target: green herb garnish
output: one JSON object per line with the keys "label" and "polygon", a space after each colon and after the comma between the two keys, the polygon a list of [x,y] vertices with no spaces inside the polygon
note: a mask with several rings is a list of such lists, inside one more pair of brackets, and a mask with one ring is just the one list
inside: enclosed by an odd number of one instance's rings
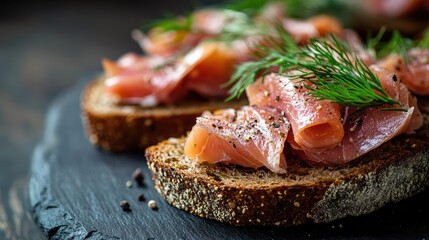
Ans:
{"label": "green herb garnish", "polygon": [[423,33],[423,35],[422,40],[421,38],[417,44],[417,47],[425,49],[428,49],[429,47],[429,26],[428,29],[427,27]]}
{"label": "green herb garnish", "polygon": [[392,53],[396,53],[400,55],[404,60],[405,61],[407,61],[408,57],[407,55],[407,51],[414,46],[414,44],[412,40],[408,38],[402,36],[399,32],[400,31],[394,31],[391,38],[390,39],[387,43],[383,44],[379,50],[376,49],[377,55],[378,59],[379,58],[383,57]]}
{"label": "green herb garnish", "polygon": [[[272,71],[273,67],[279,68],[276,72],[287,75],[297,81],[308,80],[314,85],[304,87],[311,90],[310,94],[319,99],[326,99],[346,106],[358,108],[357,112],[362,112],[368,108],[399,104],[400,103],[391,98],[383,88],[377,76],[360,60],[352,52],[347,43],[339,40],[332,36],[328,39],[321,39],[317,38],[313,39],[304,47],[291,47],[291,40],[290,36],[286,37],[288,33],[282,33],[279,45],[269,50],[266,57],[255,62],[250,62],[239,66],[231,80],[228,84],[233,86],[230,90],[231,95],[229,99],[240,96],[250,84],[254,82],[259,75],[263,76]],[[291,73],[290,70],[298,70]],[[386,110],[389,108],[382,108]]]}
{"label": "green herb garnish", "polygon": [[191,14],[187,14],[180,17],[166,17],[166,18],[155,21],[143,27],[142,28],[143,31],[148,31],[149,29],[156,28],[163,32],[174,31],[191,31],[192,29],[192,24],[193,20]]}
{"label": "green herb garnish", "polygon": [[329,40],[319,39],[312,39],[309,44],[305,46],[299,54],[300,58],[297,64],[303,73],[290,76],[294,79],[305,79],[310,81],[315,86],[304,86],[311,90],[310,94],[319,99],[329,100],[350,107],[356,107],[358,112],[362,112],[369,108],[380,107],[387,105],[392,105],[399,104],[399,102],[391,98],[383,88],[378,77],[354,54],[352,53],[348,44],[331,36]]}
{"label": "green herb garnish", "polygon": [[[260,10],[270,1],[264,0],[231,0],[227,2],[223,8],[241,12],[245,13],[250,16],[254,16],[260,12]],[[282,0],[285,1],[287,0]]]}
{"label": "green herb garnish", "polygon": [[242,12],[237,11],[233,10],[222,10],[227,18],[226,22],[228,23],[224,27],[219,35],[212,38],[214,40],[218,41],[231,42],[238,39],[243,39],[250,36],[255,35],[264,34],[265,32],[264,28],[260,24],[256,24],[250,17]]}
{"label": "green herb garnish", "polygon": [[367,36],[366,47],[368,49],[374,50],[374,51],[380,48],[382,38],[386,31],[386,28],[384,27],[382,27],[375,37],[371,37]]}
{"label": "green herb garnish", "polygon": [[[353,1],[343,0],[324,0],[326,1],[314,0],[303,1],[301,0],[275,0],[271,1],[263,0],[230,0],[225,2],[227,3],[208,6],[216,9],[220,9],[238,11],[246,15],[250,18],[252,18],[259,14],[264,7],[271,2],[277,2],[282,3],[286,6],[285,15],[295,18],[307,18],[319,14],[329,14],[341,19],[343,23],[351,22],[353,5]],[[165,18],[151,23],[141,29],[145,32],[152,28],[157,28],[163,31],[178,31],[182,30],[191,31],[192,23],[192,14],[187,14],[183,16],[183,20],[174,16],[171,14]]]}

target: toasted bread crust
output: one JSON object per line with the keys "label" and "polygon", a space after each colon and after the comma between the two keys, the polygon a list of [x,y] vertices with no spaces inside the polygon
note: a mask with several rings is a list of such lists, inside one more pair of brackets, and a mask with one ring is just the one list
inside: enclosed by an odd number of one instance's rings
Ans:
{"label": "toasted bread crust", "polygon": [[146,150],[146,157],[157,190],[170,204],[198,216],[236,225],[296,225],[308,222],[327,222],[347,216],[356,216],[371,212],[390,202],[396,202],[420,192],[429,186],[429,127],[426,120],[426,125],[414,135],[401,135],[362,157],[346,165],[334,168],[314,168],[292,161],[288,166],[288,173],[283,175],[273,173],[264,168],[252,169],[220,164],[197,163],[183,156],[184,138],[166,140]]}
{"label": "toasted bread crust", "polygon": [[91,142],[107,150],[115,152],[127,151],[145,148],[169,137],[179,137],[189,131],[195,123],[196,117],[206,110],[211,111],[221,108],[237,108],[247,103],[245,100],[226,102],[219,99],[191,99],[175,105],[162,106],[151,108],[145,108],[138,105],[130,105],[118,104],[112,97],[105,94],[103,82],[105,78],[101,77],[88,84],[81,97],[81,104],[85,128]]}

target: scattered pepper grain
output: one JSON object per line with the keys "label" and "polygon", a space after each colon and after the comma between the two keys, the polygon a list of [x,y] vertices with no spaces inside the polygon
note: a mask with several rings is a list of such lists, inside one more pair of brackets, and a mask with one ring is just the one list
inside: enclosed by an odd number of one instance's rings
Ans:
{"label": "scattered pepper grain", "polygon": [[120,207],[121,207],[123,211],[131,211],[130,206],[131,205],[127,202],[129,201],[123,200],[120,202]]}

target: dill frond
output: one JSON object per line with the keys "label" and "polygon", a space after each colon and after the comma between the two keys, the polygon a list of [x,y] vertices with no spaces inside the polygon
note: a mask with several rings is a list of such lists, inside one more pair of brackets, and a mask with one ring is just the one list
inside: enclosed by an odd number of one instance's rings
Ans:
{"label": "dill frond", "polygon": [[[231,95],[229,99],[237,97],[244,92],[247,87],[255,81],[259,77],[264,76],[275,69],[277,73],[288,75],[294,81],[299,81],[308,80],[313,84],[304,86],[310,90],[311,95],[319,99],[324,99],[350,107],[355,107],[360,113],[369,108],[379,107],[383,109],[398,109],[396,108],[388,108],[400,103],[391,98],[383,88],[377,76],[351,51],[350,47],[347,43],[332,36],[327,39],[315,38],[310,40],[308,44],[302,47],[290,47],[290,36],[279,34],[281,37],[280,45],[265,49],[266,53],[266,57],[254,62],[246,63],[238,67],[234,75],[228,84],[233,86],[230,90]],[[299,70],[291,72],[291,70]]]}

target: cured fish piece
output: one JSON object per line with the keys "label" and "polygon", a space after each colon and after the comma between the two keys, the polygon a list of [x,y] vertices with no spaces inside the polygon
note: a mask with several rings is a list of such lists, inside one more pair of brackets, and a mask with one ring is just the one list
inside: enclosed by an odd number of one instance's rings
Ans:
{"label": "cured fish piece", "polygon": [[391,56],[387,61],[380,64],[376,64],[371,66],[372,71],[376,73],[380,80],[383,86],[386,90],[389,95],[400,102],[403,106],[407,107],[415,107],[408,127],[405,132],[409,134],[413,133],[423,125],[423,118],[417,103],[417,98],[405,90],[406,89],[412,92],[409,87],[406,83],[406,81],[402,81],[402,79],[409,79],[413,77],[413,75],[408,69],[412,67],[406,67],[411,65],[411,61],[409,65],[402,65],[398,68],[399,65],[388,65],[388,62],[393,61],[393,63],[398,61],[402,63],[402,59],[397,55],[398,58]]}
{"label": "cured fish piece", "polygon": [[307,21],[294,19],[286,18],[281,21],[283,22],[282,23],[284,28],[292,37],[297,43],[304,44],[308,42],[311,38],[319,36],[319,32],[318,32],[316,27],[312,23]]}
{"label": "cured fish piece", "polygon": [[190,49],[196,46],[204,40],[210,37],[214,37],[220,35],[226,27],[237,22],[247,20],[247,16],[243,13],[237,11],[222,9],[213,9],[209,8],[196,11],[188,18],[180,17],[176,19],[178,26],[183,25],[183,29],[179,30],[170,30],[166,31],[161,28],[153,28],[146,34],[142,33],[141,31],[137,30],[132,33],[133,38],[137,41],[143,50],[150,55],[169,57]]}
{"label": "cured fish piece", "polygon": [[109,78],[105,80],[106,92],[112,95],[118,96],[122,102],[133,102],[141,104],[144,106],[154,106],[161,103],[172,103],[180,100],[192,90],[206,97],[223,97],[227,95],[228,88],[222,88],[222,84],[228,81],[238,60],[237,56],[231,48],[220,42],[204,42],[193,49],[184,56],[180,58],[163,58],[152,56],[141,56],[134,54],[128,54],[120,58],[116,63],[106,59],[102,63]]}
{"label": "cured fish piece", "polygon": [[322,149],[307,148],[288,139],[296,153],[303,160],[312,165],[320,166],[344,164],[359,157],[393,138],[394,137],[409,130],[410,123],[412,119],[415,108],[412,101],[410,103],[410,93],[404,85],[399,81],[393,81],[394,73],[374,65],[369,68],[378,76],[383,87],[392,98],[400,102],[400,106],[395,106],[407,109],[404,111],[385,111],[374,108],[367,109],[358,119],[352,119],[348,117],[355,111],[350,108],[344,108],[344,137],[341,143],[335,147]]}
{"label": "cured fish piece", "polygon": [[318,15],[311,18],[307,20],[309,22],[314,25],[314,26],[318,32],[319,36],[326,36],[330,34],[334,34],[338,36],[342,36],[343,34],[343,28],[340,22],[335,18],[331,16],[321,14],[323,15]]}
{"label": "cured fish piece", "polygon": [[188,135],[184,149],[186,156],[198,162],[204,162],[215,163],[220,162],[228,164],[237,164],[246,167],[258,168],[264,166],[273,171],[279,173],[286,173],[286,161],[283,152],[287,135],[289,130],[289,121],[275,109],[266,107],[251,107],[247,106],[237,111],[231,109],[220,111],[214,114],[206,113],[201,117],[197,118],[196,124]]}
{"label": "cured fish piece", "polygon": [[193,23],[192,21],[192,30],[195,32],[202,32],[208,35],[212,36],[216,36],[222,33],[225,27],[228,27],[228,25],[237,23],[238,22],[242,22],[247,20],[247,15],[241,12],[225,9],[213,9],[207,8],[209,9],[204,9],[196,11],[192,14]]}
{"label": "cured fish piece", "polygon": [[344,134],[343,125],[341,121],[341,114],[339,105],[326,100],[319,100],[309,95],[309,90],[304,87],[305,82],[292,81],[286,76],[278,74],[271,74],[260,79],[245,90],[250,103],[259,106],[270,106],[284,112],[291,124],[294,133],[294,139],[299,145],[307,148],[316,149],[333,147],[337,145],[342,141]]}
{"label": "cured fish piece", "polygon": [[165,31],[159,28],[155,28],[150,30],[147,34],[144,33],[139,30],[135,30],[131,33],[133,38],[148,55],[155,56],[170,57],[175,55],[181,52],[181,51],[188,50],[195,46],[203,40],[209,36],[203,33],[195,33],[188,30],[177,30]]}
{"label": "cured fish piece", "polygon": [[[160,58],[139,56],[135,54],[128,54],[119,59],[116,64],[109,60],[104,60],[103,65],[108,76],[105,82],[106,93],[115,96],[119,97],[122,102],[135,103],[139,103],[145,106],[153,106],[162,103],[171,103],[183,97],[185,93],[178,88],[183,82],[185,75],[189,72],[190,68],[196,64],[196,62],[191,62],[181,61],[170,65],[158,60]],[[199,59],[191,59],[196,61]]]}
{"label": "cured fish piece", "polygon": [[362,5],[366,11],[374,15],[374,16],[378,16],[392,18],[403,16],[411,13],[420,7],[421,3],[424,7],[424,4],[427,4],[427,1],[417,0],[364,0]]}
{"label": "cured fish piece", "polygon": [[397,54],[392,54],[379,61],[379,65],[384,68],[394,72],[399,80],[403,81],[410,91],[418,95],[429,95],[429,49],[414,48],[407,52],[408,61],[405,63],[401,56]]}
{"label": "cured fish piece", "polygon": [[319,15],[306,20],[300,20],[288,18],[283,18],[282,23],[285,30],[294,38],[296,42],[300,44],[304,44],[308,42],[312,38],[322,36],[326,36],[330,34],[335,34],[339,36],[343,36],[343,29],[339,21],[334,18],[327,15]]}
{"label": "cured fish piece", "polygon": [[188,88],[195,91],[201,95],[209,97],[226,97],[229,90],[221,85],[229,80],[234,71],[235,65],[238,61],[238,57],[245,54],[245,53],[238,54],[233,50],[231,46],[227,46],[225,43],[219,42],[208,42],[199,46],[192,51],[196,52],[200,52],[196,54],[202,54],[201,59],[198,63],[189,73],[186,78],[186,83]]}

